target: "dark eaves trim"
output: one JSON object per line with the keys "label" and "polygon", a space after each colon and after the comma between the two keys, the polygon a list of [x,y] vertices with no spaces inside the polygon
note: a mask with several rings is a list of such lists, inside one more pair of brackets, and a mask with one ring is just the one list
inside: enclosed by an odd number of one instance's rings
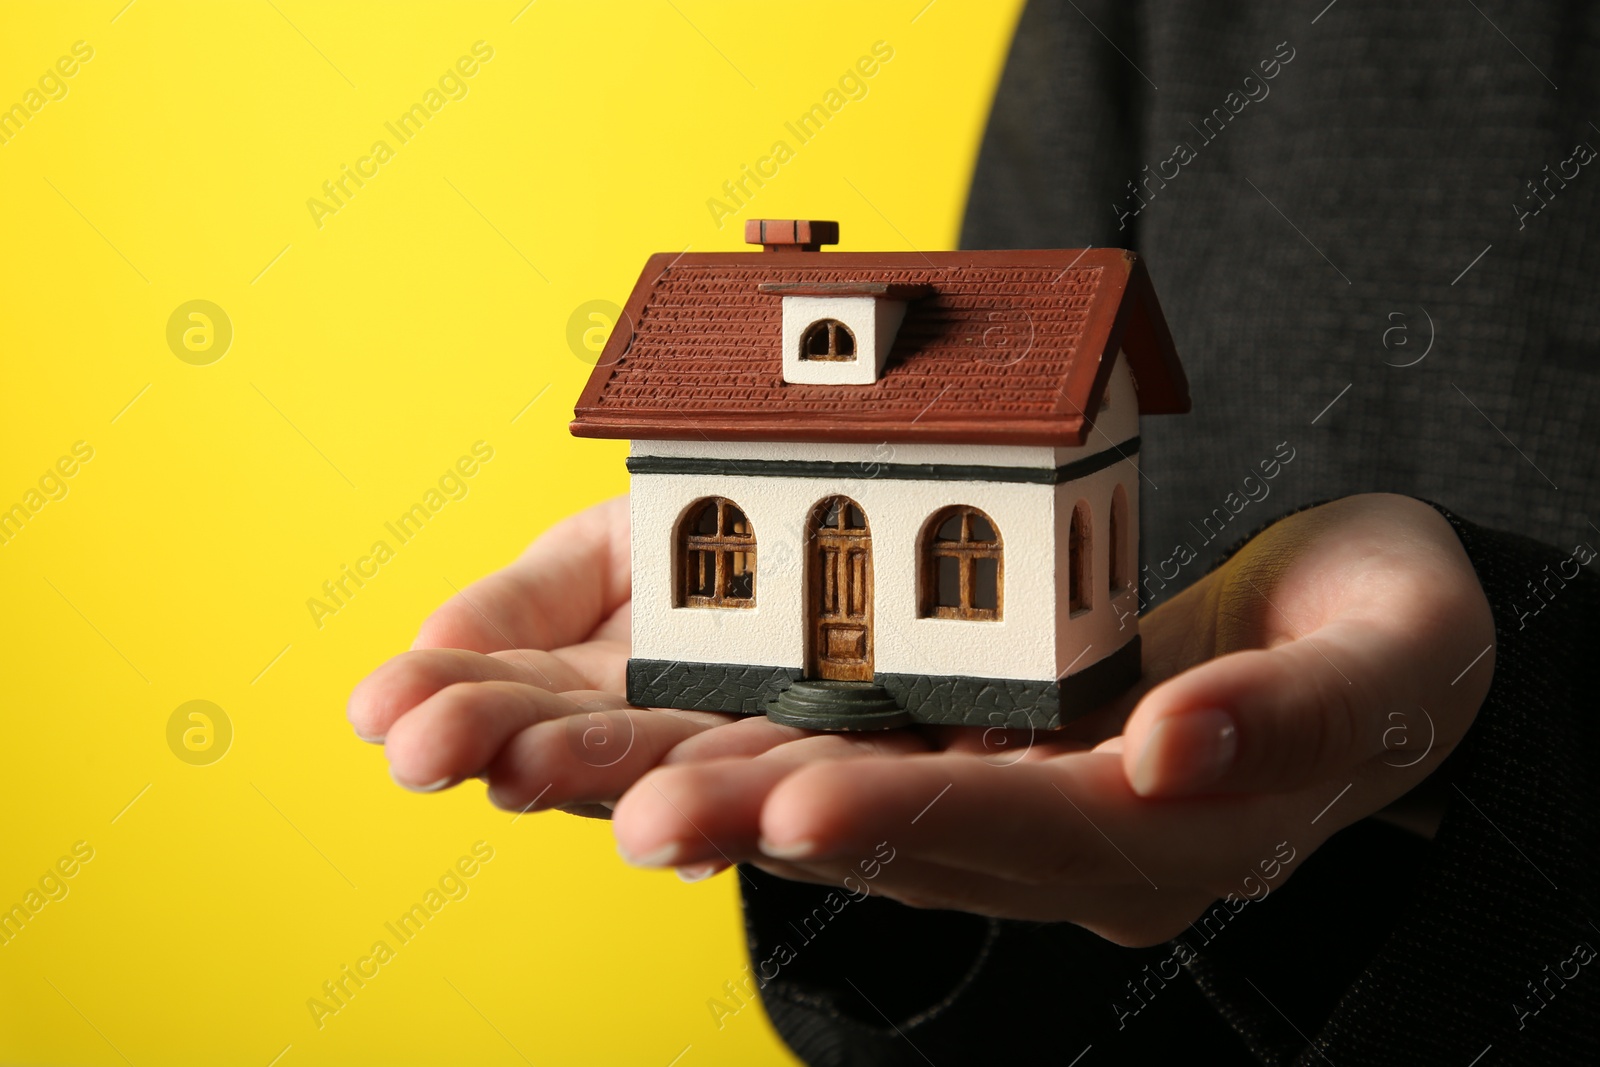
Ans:
{"label": "dark eaves trim", "polygon": [[1005,483],[1058,484],[1074,481],[1139,454],[1141,439],[1136,435],[1116,446],[1054,468],[971,464],[916,464],[885,462],[869,459],[854,462],[795,460],[724,459],[699,457],[629,456],[626,466],[630,474],[704,475],[756,477],[791,477],[841,479],[881,479],[931,481],[975,481]]}

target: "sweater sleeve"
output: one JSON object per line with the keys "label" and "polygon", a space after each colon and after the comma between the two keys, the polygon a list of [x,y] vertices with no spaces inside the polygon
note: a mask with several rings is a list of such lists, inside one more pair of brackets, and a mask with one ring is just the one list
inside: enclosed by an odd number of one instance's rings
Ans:
{"label": "sweater sleeve", "polygon": [[746,867],[745,904],[753,973],[774,1026],[799,1057],[814,1065],[1066,1062],[1092,1048],[1120,1063],[1204,1054],[1226,1063],[1468,1064],[1491,1048],[1483,1064],[1590,1062],[1600,1022],[1600,979],[1591,893],[1597,856],[1597,745],[1592,704],[1600,610],[1600,582],[1587,541],[1568,551],[1476,526],[1439,507],[1459,535],[1490,601],[1496,628],[1495,680],[1470,733],[1429,783],[1448,782],[1446,814],[1431,843],[1370,818],[1345,829],[1305,860],[1295,878],[1259,902],[1160,947],[1124,950],[1069,924],[1025,923],[911,908],[877,897],[828,906],[828,888],[790,883]]}

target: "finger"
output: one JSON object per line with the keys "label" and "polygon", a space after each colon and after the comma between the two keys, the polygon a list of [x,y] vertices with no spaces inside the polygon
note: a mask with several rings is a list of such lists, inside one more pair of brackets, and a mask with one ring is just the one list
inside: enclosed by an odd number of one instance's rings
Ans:
{"label": "finger", "polygon": [[1133,799],[1116,756],[1088,753],[1054,761],[1000,765],[971,755],[941,753],[865,761],[856,765],[824,764],[801,768],[774,787],[761,812],[759,836],[763,855],[802,863],[864,855],[882,841],[917,859],[1030,884],[1123,884],[1146,881],[1128,850],[1142,854],[1159,836],[1153,827],[1142,833],[1123,833],[1121,846],[1112,843],[1096,826],[1127,820]]}
{"label": "finger", "polygon": [[[492,657],[543,665],[545,661],[542,657],[548,656],[570,667],[586,687],[618,694],[626,692],[626,671],[630,648],[629,640],[589,640],[576,645],[560,647],[548,653],[538,653],[524,648],[490,653]],[[571,674],[551,674],[553,678],[569,679]]]}
{"label": "finger", "polygon": [[524,727],[506,740],[485,768],[489,800],[501,809],[520,812],[614,801],[680,743],[702,731],[725,727],[732,717],[717,713],[619,707],[593,707],[562,722],[544,721]]}
{"label": "finger", "polygon": [[[1369,494],[1293,515],[1241,551],[1224,569],[1207,579],[1218,648],[1255,648],[1205,662],[1150,690],[1128,721],[1124,757],[1128,777],[1140,795],[1168,797],[1239,790],[1280,791],[1347,775],[1382,753],[1397,723],[1437,731],[1434,748],[1407,773],[1388,776],[1392,800],[1431,770],[1464,734],[1486,693],[1492,669],[1493,620],[1486,599],[1457,536],[1434,508],[1407,498]],[[1485,664],[1460,685],[1464,667],[1475,655]]]}
{"label": "finger", "polygon": [[1271,649],[1236,652],[1195,667],[1151,691],[1129,719],[1122,756],[1129,783],[1141,797],[1179,797],[1206,793],[1283,791],[1347,774],[1384,753],[1397,721],[1422,729],[1421,700],[1434,704],[1429,730],[1437,731],[1432,759],[1442,759],[1466,731],[1471,708],[1449,712],[1427,695],[1423,680],[1447,668],[1434,651],[1414,635],[1376,628],[1367,621],[1342,620]]}
{"label": "finger", "polygon": [[[799,763],[783,757],[787,746],[759,758],[660,769],[627,794],[617,808],[613,829],[624,856],[639,865],[691,866],[715,861],[823,867],[859,860],[889,847],[902,857],[1041,890],[1007,899],[1033,901],[1034,917],[1052,892],[1083,907],[1071,919],[1105,923],[1103,935],[1121,941],[1139,935],[1138,915],[1158,900],[1183,910],[1194,906],[1193,894],[1249,893],[1257,865],[1273,880],[1320,840],[1313,834],[1283,842],[1283,824],[1307,825],[1328,800],[1313,793],[1268,803],[1251,796],[1192,799],[1179,804],[1152,804],[1131,793],[1116,752],[1077,753],[1052,762],[999,766],[974,756],[923,753]],[[1141,900],[1124,925],[1113,926],[1114,913],[1089,910],[1087,902],[1116,899]],[[1108,898],[1089,892],[1114,889]]]}
{"label": "finger", "polygon": [[603,687],[587,671],[595,665],[578,658],[579,667],[559,656],[534,650],[518,650],[491,656],[455,649],[426,649],[395,656],[355,686],[348,701],[347,716],[359,737],[381,743],[396,720],[431,696],[450,685],[463,682],[500,681],[520,682],[555,692]]}
{"label": "finger", "polygon": [[576,715],[580,709],[578,702],[538,687],[509,681],[456,682],[426,699],[391,725],[384,745],[393,779],[405,788],[421,792],[432,792],[479,774],[512,735],[537,722]]}
{"label": "finger", "polygon": [[613,830],[620,854],[632,865],[643,867],[682,867],[721,861],[730,863],[757,853],[761,800],[796,766],[792,761],[768,759],[732,759],[662,768],[645,776],[622,796],[613,814]]}
{"label": "finger", "polygon": [[762,803],[771,790],[797,767],[814,762],[847,764],[856,759],[876,755],[896,756],[923,750],[925,742],[911,731],[891,731],[875,735],[809,735],[771,749],[756,758],[731,758],[664,766],[643,778],[621,798],[614,813],[613,828],[621,853],[637,866],[678,866],[722,860],[729,861],[756,854]]}
{"label": "finger", "polygon": [[676,872],[679,878],[686,883],[694,883],[703,881],[731,867],[730,863],[722,861],[707,863],[677,868]]}
{"label": "finger", "polygon": [[423,626],[412,648],[452,647],[487,652],[521,647],[551,649],[580,643],[630,599],[631,579],[627,498],[619,496],[554,525],[509,566],[466,587],[435,611]]}
{"label": "finger", "polygon": [[574,802],[576,803],[557,805],[555,809],[577,817],[599,821],[610,821],[612,814],[612,809],[605,804],[594,802]]}
{"label": "finger", "polygon": [[[1269,880],[1280,877],[1298,855],[1321,841],[1311,832],[1283,842],[1284,825],[1306,826],[1328,798],[1313,793],[1269,802],[1253,796],[1210,797],[1158,804],[1138,798],[1128,786],[1117,753],[1086,751],[1046,762],[999,766],[981,759],[944,753],[799,768],[774,788],[762,811],[758,863],[770,859],[808,865],[861,859],[889,846],[901,857],[1041,889],[1046,895],[1015,898],[1043,901],[1053,891],[1079,903],[1123,897],[1138,902],[1129,919],[1177,901],[1181,913],[1196,892],[1210,899],[1241,891],[1241,878],[1271,869]],[[1112,913],[1084,910],[1069,919],[1111,923]],[[1133,936],[1138,924],[1096,931],[1115,940]],[[1115,890],[1109,898],[1087,892],[1098,889]]]}
{"label": "finger", "polygon": [[[925,728],[936,741],[930,749],[972,755],[998,766],[1049,759],[1072,752],[1086,751],[1093,747],[1091,742],[1070,729],[1053,729],[953,726],[941,726]],[[1120,731],[1120,718],[1112,729]]]}
{"label": "finger", "polygon": [[[871,752],[876,736],[867,734],[848,737],[837,735],[821,735],[799,728],[776,724],[762,715],[753,715],[716,731],[704,733],[690,739],[669,754],[664,762],[668,764],[704,762],[735,757],[758,757],[785,745],[786,754],[796,759],[837,757],[861,751]],[[795,748],[802,741],[818,742]]]}
{"label": "finger", "polygon": [[608,615],[588,637],[590,642],[609,642],[620,643],[625,646],[631,642],[631,599]]}

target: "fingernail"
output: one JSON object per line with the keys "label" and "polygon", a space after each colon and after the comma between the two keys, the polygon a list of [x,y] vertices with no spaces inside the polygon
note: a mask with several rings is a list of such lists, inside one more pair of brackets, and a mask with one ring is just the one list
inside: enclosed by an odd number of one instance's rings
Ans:
{"label": "fingernail", "polygon": [[785,844],[779,844],[763,839],[759,843],[759,849],[763,854],[773,858],[782,859],[799,859],[814,856],[818,850],[816,842],[809,839],[805,839]]}
{"label": "fingernail", "polygon": [[477,776],[487,783],[485,794],[487,800],[494,806],[502,810],[516,813],[518,816],[544,812],[554,807],[556,802],[545,797],[548,790],[542,791],[530,801],[523,800],[521,796],[506,797],[502,792],[499,792],[486,772]]}
{"label": "fingernail", "polygon": [[407,781],[394,773],[393,768],[390,769],[391,777],[401,787],[413,792],[426,793],[437,791],[449,784],[453,779],[450,775],[433,782],[425,784],[418,784]]}
{"label": "fingernail", "polygon": [[725,863],[713,862],[707,864],[676,868],[676,874],[683,882],[692,884],[709,878],[727,867]]}
{"label": "fingernail", "polygon": [[356,731],[356,734],[360,740],[368,743],[379,744],[383,743],[386,739],[386,735],[369,736]]}
{"label": "fingernail", "polygon": [[683,850],[679,843],[671,842],[645,854],[637,856],[630,855],[619,843],[618,851],[626,862],[633,866],[644,868],[658,868],[677,865],[675,861],[679,858]]}
{"label": "fingernail", "polygon": [[1219,709],[1203,709],[1166,717],[1151,730],[1137,759],[1130,785],[1141,796],[1179,796],[1193,794],[1219,782],[1232,767],[1237,754],[1238,740],[1234,718],[1229,712]]}

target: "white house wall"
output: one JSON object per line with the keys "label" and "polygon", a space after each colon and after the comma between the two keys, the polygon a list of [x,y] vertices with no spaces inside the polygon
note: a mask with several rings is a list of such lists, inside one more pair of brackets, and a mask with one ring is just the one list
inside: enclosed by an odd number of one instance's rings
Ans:
{"label": "white house wall", "polygon": [[1134,381],[1126,357],[1119,351],[1106,391],[1102,408],[1096,413],[1093,427],[1089,430],[1084,446],[1053,449],[1054,461],[1046,465],[1060,466],[1099,452],[1139,435],[1138,399]]}
{"label": "white house wall", "polygon": [[[1117,650],[1138,633],[1138,568],[1139,478],[1133,458],[1074,481],[1051,487],[1055,497],[1053,508],[1055,531],[1053,550],[1056,557],[1057,595],[1064,616],[1056,633],[1056,677],[1081,670]],[[1068,569],[1070,516],[1079,500],[1087,502],[1090,513],[1091,596],[1089,609],[1068,615],[1070,573]],[[1115,487],[1120,484],[1127,494],[1129,534],[1126,547],[1130,554],[1127,570],[1131,582],[1114,596],[1110,591],[1111,504]]]}
{"label": "white house wall", "polygon": [[[633,657],[661,660],[803,667],[807,624],[803,578],[806,525],[817,502],[836,494],[846,495],[864,509],[872,536],[874,667],[878,672],[1040,680],[1053,680],[1057,653],[1054,630],[1056,588],[1053,517],[1056,486],[1010,483],[710,475],[636,474],[632,478]],[[924,523],[937,510],[953,503],[978,507],[993,519],[1004,544],[1004,618],[996,622],[917,618],[917,540]],[[684,511],[693,501],[724,495],[745,512],[757,539],[756,604],[751,608],[702,608],[673,606],[674,532]],[[966,462],[984,462],[979,449],[971,449]]]}
{"label": "white house wall", "polygon": [[[635,441],[632,455],[731,461],[805,460],[844,463],[861,472],[861,478],[636,473],[632,477],[633,657],[674,661],[803,667],[807,620],[803,579],[805,526],[816,503],[833,494],[847,495],[864,509],[872,536],[874,587],[874,669],[879,672],[1048,680],[1085,668],[1124,645],[1137,625],[1137,582],[1113,598],[1109,593],[1110,511],[1113,488],[1121,483],[1128,497],[1130,575],[1137,576],[1140,483],[1136,456],[1064,485],[941,480],[917,481],[872,477],[883,464],[969,464],[1052,469],[1104,451],[1138,435],[1137,397],[1125,358],[1119,356],[1107,393],[1107,403],[1082,447],[672,441]],[[917,617],[917,542],[924,523],[936,510],[955,503],[978,507],[994,520],[1004,544],[1003,620],[992,622]],[[726,496],[746,513],[758,541],[755,608],[680,608],[673,605],[674,534],[684,510],[697,499]],[[1093,608],[1067,618],[1068,530],[1072,506],[1083,498],[1091,508]]]}
{"label": "white house wall", "polygon": [[[1091,517],[1092,594],[1090,610],[1074,616],[1066,612],[1056,635],[1056,676],[1079,671],[1121,647],[1137,632],[1137,585],[1140,519],[1140,479],[1137,456],[1055,488],[1054,514],[1059,603],[1067,606],[1070,574],[1067,568],[1071,511],[1080,499],[1088,503]],[[1098,452],[1138,434],[1137,396],[1126,359],[1120,353],[1107,390],[1105,407],[1089,437],[1089,451]],[[1129,587],[1113,597],[1110,592],[1110,520],[1113,491],[1119,483],[1127,494],[1128,514]]]}

